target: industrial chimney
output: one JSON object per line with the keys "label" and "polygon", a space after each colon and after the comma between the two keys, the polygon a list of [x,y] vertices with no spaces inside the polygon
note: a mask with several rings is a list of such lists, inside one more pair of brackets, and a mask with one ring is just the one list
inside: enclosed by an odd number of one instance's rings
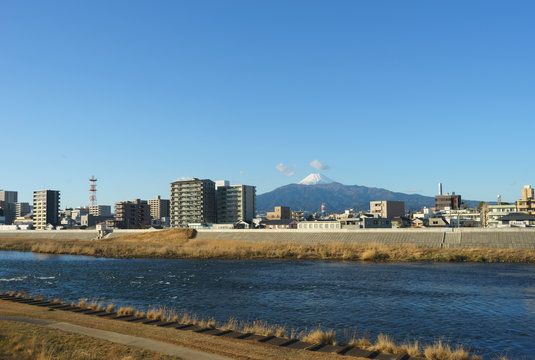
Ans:
{"label": "industrial chimney", "polygon": [[438,195],[442,195],[443,194],[442,191],[442,183],[438,183]]}

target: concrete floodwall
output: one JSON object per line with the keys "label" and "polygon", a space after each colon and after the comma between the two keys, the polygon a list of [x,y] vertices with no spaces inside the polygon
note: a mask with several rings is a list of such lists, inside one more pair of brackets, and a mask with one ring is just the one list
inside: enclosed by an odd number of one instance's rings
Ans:
{"label": "concrete floodwall", "polygon": [[[401,245],[408,244],[422,247],[447,248],[473,248],[516,249],[535,249],[535,228],[485,229],[449,229],[440,228],[436,229],[377,229],[355,230],[218,230],[197,230],[196,239],[236,240],[241,241],[264,242],[300,243],[307,244],[330,243],[355,243],[365,244],[376,243],[388,245]],[[52,231],[21,230],[17,231],[0,231],[0,238],[52,239],[59,240],[92,240],[97,238],[97,230],[60,230]],[[159,230],[115,230],[106,238],[111,238]]]}
{"label": "concrete floodwall", "polygon": [[310,244],[335,242],[340,243],[349,243],[366,244],[375,243],[389,245],[399,245],[408,244],[422,247],[445,248],[475,248],[479,247],[501,249],[535,249],[535,229],[440,229],[389,229],[307,231],[299,230],[197,230],[196,239],[236,240],[240,241],[297,243]]}

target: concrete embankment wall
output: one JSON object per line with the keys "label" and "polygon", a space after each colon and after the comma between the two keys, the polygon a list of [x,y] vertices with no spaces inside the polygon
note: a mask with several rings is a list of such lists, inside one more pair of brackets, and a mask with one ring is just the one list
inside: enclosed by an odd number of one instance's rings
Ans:
{"label": "concrete embankment wall", "polygon": [[470,248],[481,247],[499,249],[535,249],[535,229],[456,229],[452,231],[441,229],[370,229],[366,230],[336,230],[314,231],[290,230],[198,230],[196,238],[201,239],[235,240],[261,242],[301,243],[306,244],[329,243],[346,243],[367,244],[376,243],[388,245],[398,245],[409,244],[422,247],[447,248]]}
{"label": "concrete embankment wall", "polygon": [[[398,245],[409,244],[422,247],[449,248],[472,248],[479,247],[499,249],[535,249],[535,228],[511,228],[509,229],[452,229],[412,229],[377,229],[355,230],[316,230],[312,231],[304,230],[198,230],[196,239],[205,239],[230,240],[261,242],[301,243],[306,244],[329,243],[350,243],[365,244],[376,243],[388,245]],[[52,239],[59,240],[94,240],[98,233],[94,230],[72,230],[42,231],[30,230],[28,231],[0,231],[0,238]],[[111,238],[157,230],[116,230],[107,237]]]}

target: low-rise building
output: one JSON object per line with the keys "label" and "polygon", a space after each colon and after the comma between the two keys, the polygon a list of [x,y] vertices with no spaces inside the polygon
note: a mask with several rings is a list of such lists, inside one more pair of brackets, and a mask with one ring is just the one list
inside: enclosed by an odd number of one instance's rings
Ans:
{"label": "low-rise building", "polygon": [[394,228],[403,228],[410,227],[411,225],[411,219],[403,216],[404,217],[395,217],[391,219],[393,229]]}
{"label": "low-rise building", "polygon": [[305,221],[297,223],[297,228],[301,230],[330,230],[341,229],[341,221]]}
{"label": "low-rise building", "polygon": [[386,218],[391,219],[395,217],[401,217],[405,215],[405,207],[403,201],[370,201],[370,214],[381,217],[382,218]]}
{"label": "low-rise building", "polygon": [[88,228],[93,227],[100,223],[104,223],[108,220],[112,218],[111,216],[96,216],[91,214],[81,215],[81,220],[80,225],[83,227]]}
{"label": "low-rise building", "polygon": [[502,217],[498,219],[500,223],[499,227],[530,227],[535,225],[535,216],[528,214],[520,212],[514,212],[516,213],[511,213]]}
{"label": "low-rise building", "polygon": [[499,204],[497,205],[487,205],[486,210],[484,214],[485,218],[485,223],[486,227],[494,228],[499,227],[500,223],[499,218],[503,217],[511,213],[516,212],[516,204]]}
{"label": "low-rise building", "polygon": [[374,217],[367,217],[363,216],[365,217],[361,217],[361,222],[360,224],[361,228],[365,229],[382,228],[392,228],[392,224],[390,219],[386,218]]}
{"label": "low-rise building", "polygon": [[279,220],[266,220],[261,222],[261,226],[267,229],[297,229],[297,223],[295,220],[289,219],[281,219]]}
{"label": "low-rise building", "polygon": [[276,206],[275,208],[274,206],[274,211],[268,211],[266,214],[266,218],[269,220],[286,220],[291,219],[291,211],[290,207],[284,206]]}
{"label": "low-rise building", "polygon": [[444,217],[432,217],[428,219],[428,225],[426,226],[433,227],[449,227],[450,225]]}
{"label": "low-rise building", "polygon": [[428,227],[429,225],[429,218],[424,218],[416,217],[418,218],[413,218],[411,221],[411,227],[415,228],[419,228]]}
{"label": "low-rise building", "polygon": [[482,227],[481,215],[481,211],[474,209],[447,209],[439,212],[437,215],[443,217],[449,223],[451,227]]}

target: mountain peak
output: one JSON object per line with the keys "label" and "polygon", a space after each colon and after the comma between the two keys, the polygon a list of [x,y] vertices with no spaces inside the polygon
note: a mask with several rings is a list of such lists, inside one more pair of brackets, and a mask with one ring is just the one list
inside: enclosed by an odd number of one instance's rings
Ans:
{"label": "mountain peak", "polygon": [[327,184],[335,182],[333,180],[325,176],[318,173],[311,173],[297,184],[308,185]]}

